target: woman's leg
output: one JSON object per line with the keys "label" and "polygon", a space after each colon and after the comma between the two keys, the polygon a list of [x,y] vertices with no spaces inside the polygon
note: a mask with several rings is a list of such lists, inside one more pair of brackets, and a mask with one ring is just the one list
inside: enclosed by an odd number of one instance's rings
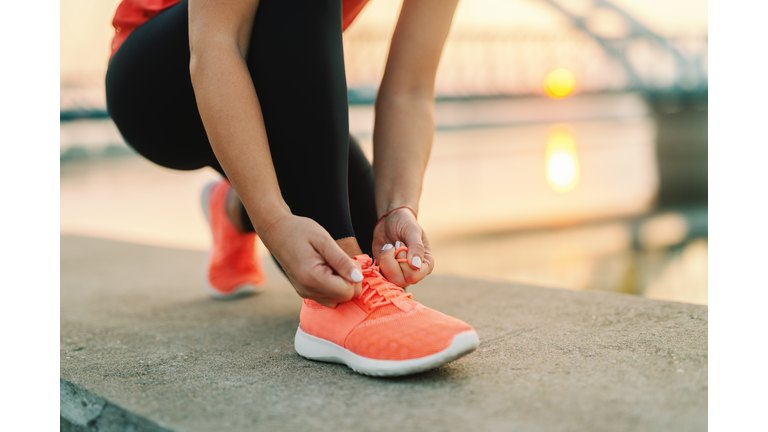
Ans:
{"label": "woman's leg", "polygon": [[350,134],[348,180],[349,200],[352,223],[358,243],[362,251],[372,257],[373,230],[377,219],[374,191],[374,181],[372,167],[356,140]]}
{"label": "woman's leg", "polygon": [[[337,240],[360,235],[362,251],[370,253],[371,235],[376,216],[370,165],[356,144],[349,145],[347,98],[341,36],[341,0],[310,0],[299,6],[294,2],[262,0],[257,14],[247,61],[263,111],[274,164],[282,194],[294,214],[311,218],[319,223]],[[106,80],[109,112],[128,143],[149,160],[169,168],[189,170],[209,166],[224,174],[212,151],[199,115],[189,74],[188,9],[185,0],[153,18],[132,33],[111,60]],[[243,222],[253,230],[243,209]],[[346,187],[348,169],[350,186]]]}
{"label": "woman's leg", "polygon": [[132,32],[110,61],[106,79],[106,90],[108,111],[127,143],[139,153],[151,161],[165,167],[182,170],[191,170],[209,166],[224,174],[211,148],[201,119],[199,115],[189,72],[188,6],[185,0],[159,14]]}
{"label": "woman's leg", "polygon": [[305,1],[261,0],[256,16],[247,61],[262,110],[274,165],[283,196],[293,214],[312,218],[327,230],[335,240],[354,236],[347,195],[347,169],[349,154],[348,107],[341,27],[341,0],[309,0]]}

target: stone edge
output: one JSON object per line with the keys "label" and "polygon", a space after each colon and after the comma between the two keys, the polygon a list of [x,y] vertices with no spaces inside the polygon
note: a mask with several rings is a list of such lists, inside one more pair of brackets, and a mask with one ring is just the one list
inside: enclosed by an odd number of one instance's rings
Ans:
{"label": "stone edge", "polygon": [[95,431],[104,430],[136,430],[154,432],[172,432],[168,429],[164,428],[149,420],[112,403],[106,399],[65,380],[60,378],[60,431],[65,432]]}

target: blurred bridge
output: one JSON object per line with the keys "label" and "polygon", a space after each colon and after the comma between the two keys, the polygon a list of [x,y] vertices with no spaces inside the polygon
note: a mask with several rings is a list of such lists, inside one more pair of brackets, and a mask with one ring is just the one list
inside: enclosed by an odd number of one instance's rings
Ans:
{"label": "blurred bridge", "polygon": [[[542,82],[550,71],[564,66],[576,75],[576,93],[639,91],[666,105],[670,94],[696,96],[697,100],[706,99],[707,83],[707,37],[665,38],[656,34],[628,13],[608,0],[588,0],[575,2],[566,0],[540,0],[539,5],[548,5],[552,14],[565,18],[566,25],[546,26],[535,29],[472,28],[455,25],[447,42],[436,80],[437,96],[460,97],[544,95]],[[382,30],[354,27],[344,34],[347,79],[350,89],[350,102],[371,103],[381,77],[391,34]],[[61,85],[61,120],[107,117],[104,107],[103,83],[99,77],[98,85]]]}
{"label": "blurred bridge", "polygon": [[[552,13],[565,17],[573,25],[562,28],[542,28],[538,30],[464,28],[460,25],[454,26],[445,48],[436,83],[437,94],[444,96],[543,95],[542,83],[548,72],[561,67],[569,69],[577,78],[577,92],[595,93],[609,91],[676,92],[707,92],[707,37],[667,38],[659,36],[625,11],[607,0],[593,0],[574,3],[561,0],[540,0],[551,7]],[[345,57],[350,88],[369,89],[367,96],[372,97],[381,75],[386,57],[390,34],[356,27],[345,35]]]}
{"label": "blurred bridge", "polygon": [[632,89],[677,89],[687,91],[707,88],[707,39],[682,43],[660,37],[619,7],[607,0],[592,0],[586,3],[579,3],[583,6],[578,10],[570,9],[557,0],[542,0],[570,19],[577,28],[595,40],[603,49],[609,55],[623,67],[627,77],[627,88]]}
{"label": "blurred bridge", "polygon": [[[634,92],[641,94],[651,107],[655,126],[655,148],[660,184],[656,204],[663,206],[706,203],[708,195],[707,180],[708,173],[707,96],[708,90],[707,63],[708,37],[669,38],[658,35],[627,12],[608,0],[569,1],[565,0],[541,0],[539,4],[547,5],[551,12],[562,19],[560,24],[523,29],[471,28],[455,23],[445,47],[436,82],[437,97],[519,96],[545,95],[543,84],[546,76],[555,69],[566,68],[576,76],[576,93]],[[345,36],[345,56],[351,103],[373,103],[389,45],[390,33],[353,27]]]}

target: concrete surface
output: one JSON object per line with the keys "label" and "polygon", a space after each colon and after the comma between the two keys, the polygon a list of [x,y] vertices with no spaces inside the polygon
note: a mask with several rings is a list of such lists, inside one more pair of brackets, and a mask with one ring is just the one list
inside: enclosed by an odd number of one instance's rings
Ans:
{"label": "concrete surface", "polygon": [[[438,430],[613,431],[698,431],[707,429],[707,341],[708,307],[659,301],[618,294],[570,291],[448,277],[433,276],[410,290],[420,302],[469,322],[476,327],[482,343],[476,352],[436,370],[405,378],[378,379],[361,376],[342,366],[308,361],[295,354],[293,342],[301,300],[271,262],[266,263],[270,278],[265,293],[238,301],[221,302],[208,299],[199,280],[203,253],[76,237],[61,237],[61,346],[62,420],[80,418],[75,430],[93,429],[82,419],[94,418],[94,405],[115,407],[154,427],[182,431],[249,430]],[[94,403],[81,402],[82,413],[74,402],[77,393],[90,395]],[[115,429],[138,429],[127,423]]]}
{"label": "concrete surface", "polygon": [[60,432],[99,431],[131,431],[154,432],[167,432],[168,430],[147,419],[130,412],[89,391],[83,389],[60,378]]}

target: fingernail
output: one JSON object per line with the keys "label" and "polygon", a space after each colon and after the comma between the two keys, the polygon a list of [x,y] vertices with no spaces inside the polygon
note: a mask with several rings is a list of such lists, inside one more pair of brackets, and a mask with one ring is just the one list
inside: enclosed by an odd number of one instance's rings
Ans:
{"label": "fingernail", "polygon": [[360,282],[363,280],[363,276],[361,272],[357,269],[355,269],[351,272],[350,277],[354,282]]}
{"label": "fingernail", "polygon": [[421,261],[420,257],[416,256],[415,255],[412,259],[412,265],[417,268],[421,268]]}
{"label": "fingernail", "polygon": [[395,243],[395,248],[399,248],[401,243],[398,241]]}
{"label": "fingernail", "polygon": [[386,244],[382,247],[382,251],[388,250],[393,248],[394,246],[391,244]]}

